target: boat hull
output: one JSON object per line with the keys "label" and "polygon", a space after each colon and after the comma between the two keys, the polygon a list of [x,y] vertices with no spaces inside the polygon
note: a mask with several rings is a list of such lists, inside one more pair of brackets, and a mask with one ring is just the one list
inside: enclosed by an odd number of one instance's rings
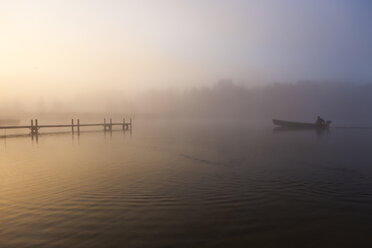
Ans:
{"label": "boat hull", "polygon": [[289,121],[279,120],[273,119],[273,124],[282,127],[290,128],[307,129],[325,129],[329,128],[330,122],[326,122],[328,123],[322,125],[314,123],[310,123],[298,122]]}

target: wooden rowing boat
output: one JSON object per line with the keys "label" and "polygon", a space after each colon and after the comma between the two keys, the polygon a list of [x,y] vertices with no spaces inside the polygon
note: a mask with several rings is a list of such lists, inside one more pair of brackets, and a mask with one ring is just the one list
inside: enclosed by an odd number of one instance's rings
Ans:
{"label": "wooden rowing boat", "polygon": [[297,122],[281,120],[273,119],[273,124],[279,126],[288,128],[307,129],[326,129],[330,127],[331,121],[328,121],[324,124],[313,123]]}

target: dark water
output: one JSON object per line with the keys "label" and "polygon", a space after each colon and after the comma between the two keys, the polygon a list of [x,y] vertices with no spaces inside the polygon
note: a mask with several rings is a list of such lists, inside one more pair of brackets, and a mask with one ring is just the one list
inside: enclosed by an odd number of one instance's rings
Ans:
{"label": "dark water", "polygon": [[134,127],[132,135],[128,132],[116,131],[112,133],[94,132],[81,133],[79,137],[66,134],[41,135],[37,142],[29,137],[10,137],[0,139],[0,247],[372,247],[372,130],[347,130],[337,129],[322,133],[311,131],[273,131],[272,126],[260,127],[244,123],[188,122],[139,122]]}

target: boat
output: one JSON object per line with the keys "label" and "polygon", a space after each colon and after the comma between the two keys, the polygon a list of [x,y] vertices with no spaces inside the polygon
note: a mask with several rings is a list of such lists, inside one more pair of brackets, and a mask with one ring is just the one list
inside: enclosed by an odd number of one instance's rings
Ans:
{"label": "boat", "polygon": [[281,120],[273,119],[273,124],[278,126],[287,128],[306,129],[328,129],[331,123],[331,121],[328,121],[324,124],[312,123],[298,122]]}

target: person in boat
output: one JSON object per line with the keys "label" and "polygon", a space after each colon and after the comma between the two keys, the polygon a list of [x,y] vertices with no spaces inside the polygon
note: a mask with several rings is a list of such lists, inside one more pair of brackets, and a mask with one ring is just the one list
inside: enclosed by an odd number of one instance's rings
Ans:
{"label": "person in boat", "polygon": [[325,125],[325,120],[323,119],[319,116],[317,116],[316,124],[319,125]]}

